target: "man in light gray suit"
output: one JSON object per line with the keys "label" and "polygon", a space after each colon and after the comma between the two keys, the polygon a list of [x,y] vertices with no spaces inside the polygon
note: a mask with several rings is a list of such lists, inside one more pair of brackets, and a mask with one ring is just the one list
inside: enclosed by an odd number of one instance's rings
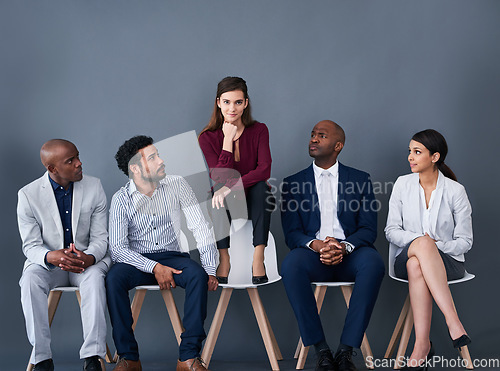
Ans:
{"label": "man in light gray suit", "polygon": [[20,281],[21,291],[21,301],[25,318],[28,338],[33,347],[30,363],[36,364],[34,370],[54,370],[50,343],[51,337],[49,328],[47,298],[51,289],[61,286],[78,286],[81,296],[81,315],[83,327],[84,342],[80,350],[80,358],[84,360],[84,370],[101,370],[99,357],[104,358],[106,350],[106,323],[105,319],[106,299],[104,279],[111,262],[107,249],[107,210],[106,196],[98,178],[83,175],[79,152],[73,143],[60,139],[53,139],[43,145],[40,152],[41,160],[47,171],[43,176],[22,188],[18,193],[17,216],[23,251],[27,258]]}

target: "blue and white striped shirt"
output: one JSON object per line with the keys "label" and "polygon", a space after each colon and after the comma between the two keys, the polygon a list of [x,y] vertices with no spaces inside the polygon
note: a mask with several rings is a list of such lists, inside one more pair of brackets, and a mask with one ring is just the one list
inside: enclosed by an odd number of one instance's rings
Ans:
{"label": "blue and white striped shirt", "polygon": [[152,273],[156,262],[141,255],[147,253],[155,253],[169,251],[181,251],[179,244],[181,221],[181,208],[185,215],[188,228],[192,231],[197,243],[202,265],[207,274],[215,276],[217,264],[217,251],[213,231],[205,219],[193,191],[183,177],[168,174],[158,185],[150,198],[138,191],[132,179],[123,187],[115,193],[111,201],[109,227],[109,244],[112,258],[114,262],[127,263],[144,272]]}

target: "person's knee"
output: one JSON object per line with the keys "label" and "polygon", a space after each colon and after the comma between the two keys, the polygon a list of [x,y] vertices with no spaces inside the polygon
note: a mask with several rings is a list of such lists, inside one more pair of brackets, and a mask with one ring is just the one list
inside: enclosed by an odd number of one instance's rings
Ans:
{"label": "person's knee", "polygon": [[361,269],[357,271],[367,273],[371,278],[376,280],[381,281],[385,275],[385,266],[381,256],[377,251],[373,249],[373,251],[369,250],[369,255],[364,258],[361,265]]}
{"label": "person's knee", "polygon": [[300,257],[304,254],[300,254],[300,251],[292,250],[285,258],[282,263],[281,268],[281,274],[284,281],[288,281],[296,277],[298,277],[304,274],[304,260]]}
{"label": "person's knee", "polygon": [[99,269],[94,269],[92,270],[88,269],[83,279],[80,284],[80,286],[84,288],[88,288],[98,290],[105,288],[105,281],[106,273]]}
{"label": "person's knee", "polygon": [[437,247],[434,241],[430,238],[423,236],[425,237],[420,237],[414,240],[410,245],[408,249],[408,256],[410,257],[412,256],[425,254],[433,252],[437,250]]}
{"label": "person's knee", "polygon": [[267,185],[268,184],[264,181],[260,181],[251,187],[251,192],[261,194],[268,192],[269,188]]}
{"label": "person's knee", "polygon": [[24,272],[20,281],[20,285],[22,290],[40,290],[46,292],[50,290],[48,282],[35,272],[28,270]]}
{"label": "person's knee", "polygon": [[199,265],[199,264],[195,263],[188,267],[184,269],[183,268],[183,273],[186,273],[186,277],[188,282],[195,284],[207,285],[208,281],[208,276],[204,269]]}
{"label": "person's knee", "polygon": [[420,263],[419,260],[415,257],[410,257],[406,263],[407,273],[408,271],[408,277],[414,279],[419,277],[423,275],[422,274]]}
{"label": "person's knee", "polygon": [[120,265],[116,264],[111,267],[111,268],[107,273],[104,279],[106,289],[108,290],[112,290],[118,286],[121,278],[122,278],[122,273],[120,269]]}

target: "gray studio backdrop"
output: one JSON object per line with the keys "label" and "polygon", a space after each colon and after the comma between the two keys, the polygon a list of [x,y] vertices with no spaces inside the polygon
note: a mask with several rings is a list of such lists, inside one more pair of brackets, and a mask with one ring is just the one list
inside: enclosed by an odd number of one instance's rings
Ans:
{"label": "gray studio backdrop", "polygon": [[[23,369],[31,350],[25,334],[18,283],[24,259],[16,224],[17,190],[43,173],[38,154],[41,143],[56,136],[74,141],[80,149],[85,173],[100,177],[109,199],[127,180],[117,168],[113,157],[121,142],[135,134],[146,134],[160,140],[192,130],[199,132],[210,118],[217,82],[227,75],[243,76],[248,82],[254,117],[268,125],[273,162],[271,182],[277,186],[284,177],[311,164],[306,145],[312,126],[321,119],[333,119],[344,127],[348,139],[340,161],[371,173],[374,181],[389,185],[376,194],[382,205],[379,215],[379,235],[375,245],[386,261],[388,249],[383,233],[392,181],[409,171],[406,159],[409,139],[414,132],[431,127],[443,132],[450,146],[448,163],[465,186],[473,207],[474,247],[467,255],[467,269],[477,275],[473,281],[451,288],[460,316],[473,341],[470,350],[474,357],[499,358],[498,239],[498,149],[500,113],[500,2],[496,1],[128,1],[6,1],[0,2],[0,98],[2,193],[1,223],[3,260],[0,284],[2,295],[0,353],[12,363],[9,369]],[[236,292],[230,304],[212,360],[228,358],[251,362],[267,358],[247,294]],[[159,294],[147,295],[137,329],[142,358],[176,360],[176,347],[171,327]],[[407,287],[386,277],[367,332],[376,358],[382,358],[407,292]],[[261,296],[285,359],[291,359],[299,333],[281,282],[261,289]],[[54,356],[58,359],[76,359],[81,341],[81,327],[76,299],[66,293],[54,323]],[[346,310],[339,290],[330,290],[322,313],[329,343],[336,348]],[[431,335],[439,354],[455,358],[442,315],[436,310]],[[280,224],[280,214],[274,213],[272,223],[280,263],[287,253]],[[207,330],[220,293],[210,293]],[[183,308],[183,291],[175,290],[178,306]],[[164,159],[182,163],[183,157]]]}

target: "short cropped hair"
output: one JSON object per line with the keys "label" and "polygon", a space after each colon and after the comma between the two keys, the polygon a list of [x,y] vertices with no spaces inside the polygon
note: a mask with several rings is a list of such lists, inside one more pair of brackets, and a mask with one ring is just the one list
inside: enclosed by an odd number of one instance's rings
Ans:
{"label": "short cropped hair", "polygon": [[125,175],[129,176],[129,165],[132,161],[132,163],[139,162],[139,157],[135,160],[134,158],[140,150],[153,144],[153,140],[150,136],[138,135],[140,136],[135,136],[126,141],[121,145],[116,154],[115,157],[119,169],[123,171]]}

